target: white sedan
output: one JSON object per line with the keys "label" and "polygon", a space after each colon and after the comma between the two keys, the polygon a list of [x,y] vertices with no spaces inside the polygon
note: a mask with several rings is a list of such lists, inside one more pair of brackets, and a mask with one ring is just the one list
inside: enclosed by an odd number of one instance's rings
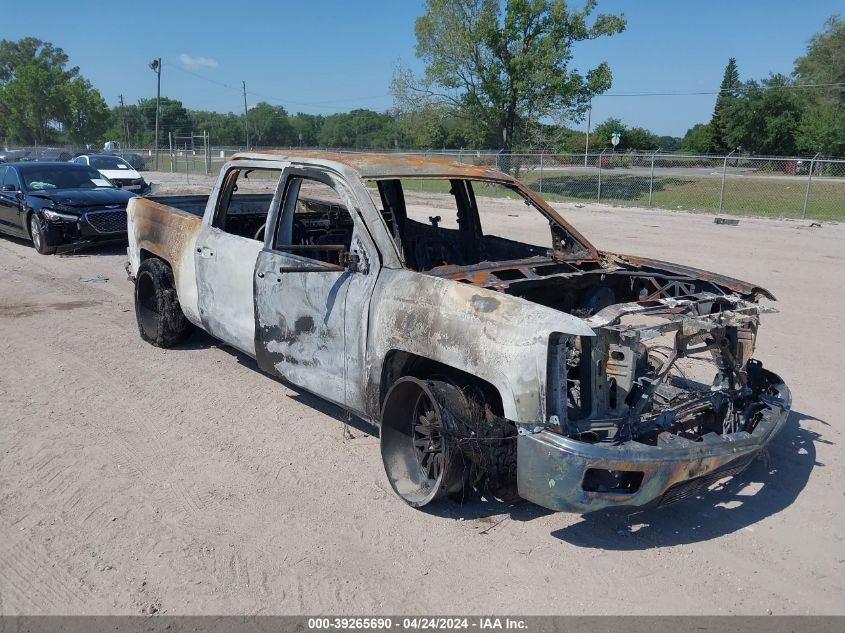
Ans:
{"label": "white sedan", "polygon": [[141,193],[145,193],[149,187],[140,174],[126,161],[118,156],[106,154],[93,154],[89,155],[81,155],[75,158],[73,162],[84,164],[96,169],[106,178],[116,186],[126,190]]}

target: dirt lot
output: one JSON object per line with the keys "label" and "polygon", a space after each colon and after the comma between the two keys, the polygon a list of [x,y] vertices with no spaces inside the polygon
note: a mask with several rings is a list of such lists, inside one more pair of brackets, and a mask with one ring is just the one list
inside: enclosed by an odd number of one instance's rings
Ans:
{"label": "dirt lot", "polygon": [[[550,513],[530,504],[445,503],[427,513],[413,510],[392,493],[381,468],[376,432],[358,423],[345,439],[342,414],[313,397],[290,389],[258,372],[253,361],[202,336],[180,349],[165,351],[144,344],[138,337],[121,247],[57,257],[39,256],[23,241],[0,237],[0,613],[350,613],[688,614],[845,613],[845,537],[840,379],[845,373],[842,320],[845,309],[845,225],[810,228],[800,223],[742,219],[740,226],[714,225],[712,216],[560,205],[561,211],[601,248],[668,259],[735,275],[767,286],[779,299],[779,314],[765,316],[756,356],[784,377],[794,393],[794,413],[768,455],[739,478],[700,498],[657,511],[584,517]],[[526,207],[497,201],[501,223],[519,224]]]}

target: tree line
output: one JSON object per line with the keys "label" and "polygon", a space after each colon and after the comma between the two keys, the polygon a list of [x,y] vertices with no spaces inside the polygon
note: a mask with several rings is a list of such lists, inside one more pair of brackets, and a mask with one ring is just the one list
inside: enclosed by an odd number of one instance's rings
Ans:
{"label": "tree line", "polygon": [[686,151],[725,154],[735,151],[760,155],[784,156],[821,154],[831,156],[845,156],[845,23],[836,15],[826,21],[824,30],[810,40],[806,54],[795,60],[792,75],[773,74],[762,80],[741,81],[736,60],[731,57],[726,67],[711,121],[691,127],[680,146]]}
{"label": "tree line", "polygon": [[[281,106],[260,101],[244,114],[187,109],[179,99],[164,97],[160,100],[160,146],[167,147],[168,132],[178,135],[207,132],[213,145],[242,146],[263,147],[286,146],[391,149],[502,149],[515,151],[584,152],[588,136],[568,126],[583,121],[591,100],[611,88],[612,74],[606,62],[582,73],[571,67],[574,43],[614,35],[626,29],[624,16],[594,13],[597,0],[587,0],[580,10],[573,10],[562,0],[426,0],[425,13],[416,20],[417,54],[425,65],[422,77],[398,67],[391,84],[395,106],[388,113],[362,109],[328,115],[289,113]],[[834,16],[809,43],[806,54],[796,60],[791,76],[774,75],[762,80],[741,81],[735,58],[728,62],[711,121],[693,126],[683,138],[659,135],[612,117],[590,131],[589,146],[594,151],[608,147],[611,131],[622,133],[617,151],[653,150],[724,154],[739,148],[744,153],[767,155],[816,154],[845,156],[845,22]],[[73,67],[63,49],[29,36],[19,41],[0,40],[0,137],[6,145],[64,144],[97,146],[109,139],[136,147],[152,146],[154,140],[156,101],[153,97],[110,108],[95,87]]]}

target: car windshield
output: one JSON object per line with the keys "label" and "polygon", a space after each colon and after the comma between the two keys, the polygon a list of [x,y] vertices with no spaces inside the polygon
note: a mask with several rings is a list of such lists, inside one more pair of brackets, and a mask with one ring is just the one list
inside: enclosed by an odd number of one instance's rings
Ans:
{"label": "car windshield", "polygon": [[118,169],[131,169],[131,167],[122,159],[116,156],[92,156],[90,159],[90,164],[93,168],[111,170]]}
{"label": "car windshield", "polygon": [[554,249],[556,256],[579,257],[585,254],[586,246],[580,242],[533,200],[513,185],[487,180],[437,178],[433,179],[385,179],[368,182],[368,190],[402,253],[407,266],[415,270],[424,271],[443,266],[467,266],[485,262],[496,262],[535,258],[550,258]]}
{"label": "car windshield", "polygon": [[59,189],[79,189],[114,188],[112,184],[94,169],[83,167],[76,169],[71,168],[55,169],[30,169],[22,170],[22,175],[24,182],[24,187],[29,191],[41,191]]}

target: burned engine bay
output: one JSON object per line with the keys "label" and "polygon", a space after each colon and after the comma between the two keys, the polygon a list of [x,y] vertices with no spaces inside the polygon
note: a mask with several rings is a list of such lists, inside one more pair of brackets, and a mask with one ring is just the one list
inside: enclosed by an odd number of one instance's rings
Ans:
{"label": "burned engine bay", "polygon": [[752,358],[760,312],[775,311],[756,302],[766,291],[705,273],[697,276],[688,268],[680,272],[636,264],[621,256],[601,253],[600,260],[570,262],[541,257],[509,262],[485,263],[468,267],[442,266],[429,273],[496,290],[578,316],[593,328],[595,337],[553,335],[549,343],[546,394],[548,428],[581,442],[618,444],[633,441],[647,445],[680,447],[693,442],[707,442],[735,434],[750,434],[758,422],[768,384],[761,364]]}

